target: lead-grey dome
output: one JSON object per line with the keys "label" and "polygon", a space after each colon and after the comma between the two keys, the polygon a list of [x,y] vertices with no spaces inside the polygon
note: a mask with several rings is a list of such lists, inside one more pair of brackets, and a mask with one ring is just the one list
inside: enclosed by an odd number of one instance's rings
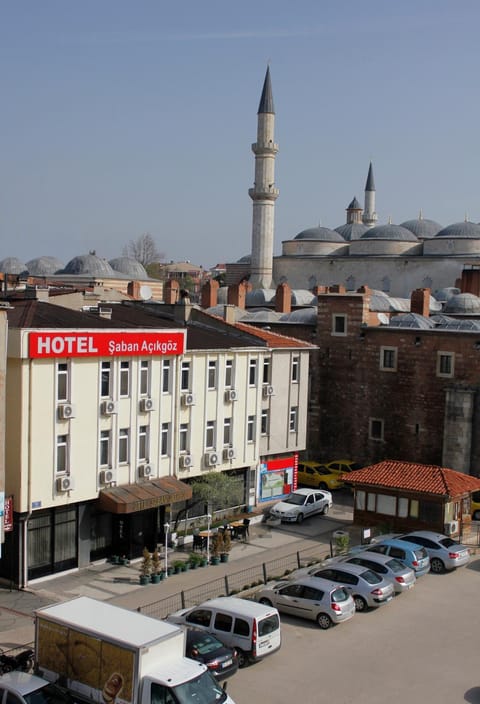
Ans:
{"label": "lead-grey dome", "polygon": [[245,255],[238,260],[237,263],[251,263],[251,256],[252,255],[248,254],[246,255]]}
{"label": "lead-grey dome", "polygon": [[360,240],[373,239],[378,239],[400,241],[405,241],[418,242],[417,237],[409,230],[399,225],[389,224],[384,225],[380,225],[369,229],[361,236]]}
{"label": "lead-grey dome", "polygon": [[56,274],[59,271],[63,269],[64,265],[60,260],[52,256],[40,256],[42,257],[35,258],[27,262],[26,267],[30,275],[35,276],[48,276]]}
{"label": "lead-grey dome", "polygon": [[25,272],[27,268],[25,264],[21,262],[18,258],[14,257],[8,257],[0,260],[0,272],[8,274],[13,274],[17,275]]}
{"label": "lead-grey dome", "polygon": [[348,223],[335,228],[335,231],[340,234],[343,239],[347,241],[358,240],[369,228],[365,225],[361,223]]}
{"label": "lead-grey dome", "polygon": [[480,225],[469,221],[462,221],[464,222],[455,223],[440,230],[435,236],[438,238],[442,237],[451,238],[459,238],[480,239]]}
{"label": "lead-grey dome", "polygon": [[434,298],[439,301],[442,302],[446,301],[452,297],[452,296],[457,295],[461,292],[459,288],[453,287],[443,287],[445,288],[437,289],[433,294]]}
{"label": "lead-grey dome", "polygon": [[428,219],[419,218],[417,219],[409,220],[402,223],[400,226],[409,230],[417,237],[424,239],[434,237],[444,227],[435,221]]}
{"label": "lead-grey dome", "polygon": [[122,256],[109,261],[110,266],[115,270],[131,277],[141,279],[148,278],[148,275],[143,265],[135,259],[131,257]]}
{"label": "lead-grey dome", "polygon": [[444,312],[447,314],[470,315],[480,315],[480,298],[470,293],[460,293],[449,298],[446,302],[444,308]]}
{"label": "lead-grey dome", "polygon": [[302,231],[293,239],[298,240],[319,240],[329,242],[343,242],[344,240],[342,236],[337,232],[328,228],[319,226],[318,227],[310,228]]}
{"label": "lead-grey dome", "polygon": [[69,261],[61,273],[63,274],[84,275],[115,277],[115,272],[106,259],[102,259],[93,253],[88,253],[90,254],[77,256]]}

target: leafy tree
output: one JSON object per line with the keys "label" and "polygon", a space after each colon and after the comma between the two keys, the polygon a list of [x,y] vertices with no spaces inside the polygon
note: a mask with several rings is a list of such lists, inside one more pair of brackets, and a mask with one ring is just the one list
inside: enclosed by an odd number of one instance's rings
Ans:
{"label": "leafy tree", "polygon": [[164,258],[164,254],[158,251],[154,239],[150,233],[146,232],[141,235],[136,239],[129,242],[124,248],[123,255],[130,257],[138,261],[145,267]]}
{"label": "leafy tree", "polygon": [[190,509],[198,505],[208,505],[209,510],[213,511],[239,505],[243,503],[244,496],[243,483],[237,476],[230,475],[226,472],[216,471],[207,474],[199,478],[192,480],[192,499],[187,501],[183,509],[178,512],[175,519],[175,531],[179,523]]}

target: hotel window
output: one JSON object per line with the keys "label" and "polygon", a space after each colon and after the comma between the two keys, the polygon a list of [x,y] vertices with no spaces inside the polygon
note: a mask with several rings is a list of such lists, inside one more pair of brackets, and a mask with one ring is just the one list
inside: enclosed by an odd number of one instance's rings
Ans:
{"label": "hotel window", "polygon": [[230,389],[233,385],[233,360],[231,359],[227,359],[225,363],[225,387]]}
{"label": "hotel window", "polygon": [[448,352],[443,352],[441,351],[437,353],[437,376],[442,377],[454,377],[454,353]]}
{"label": "hotel window", "polygon": [[247,442],[251,443],[254,442],[255,438],[255,416],[253,415],[249,415],[247,419]]}
{"label": "hotel window", "polygon": [[162,393],[170,393],[171,364],[171,360],[162,360]]}
{"label": "hotel window", "polygon": [[120,397],[128,397],[130,392],[130,362],[126,361],[122,361],[120,364]]}
{"label": "hotel window", "polygon": [[149,426],[140,426],[138,436],[138,460],[148,460],[149,442]]}
{"label": "hotel window", "polygon": [[163,457],[168,456],[169,452],[170,438],[170,422],[166,422],[161,424],[161,454]]}
{"label": "hotel window", "polygon": [[189,446],[188,441],[189,427],[188,423],[181,423],[179,429],[179,452],[188,452]]}
{"label": "hotel window", "polygon": [[232,418],[225,418],[224,421],[224,425],[223,442],[224,446],[230,446],[232,441]]}
{"label": "hotel window", "polygon": [[118,459],[120,464],[124,464],[128,463],[129,455],[129,428],[124,428],[119,430],[119,438],[118,455]]}
{"label": "hotel window", "polygon": [[111,397],[111,377],[112,379],[111,370],[111,362],[101,362],[101,388],[100,392],[102,398],[106,398]]}
{"label": "hotel window", "polygon": [[150,389],[150,360],[141,360],[140,365],[140,380],[139,387],[140,395],[145,396],[149,395]]}
{"label": "hotel window", "polygon": [[214,449],[215,445],[215,421],[211,420],[206,422],[205,445],[206,449]]}
{"label": "hotel window", "polygon": [[294,356],[292,359],[291,376],[291,381],[295,383],[298,383],[299,379],[299,369],[300,359],[298,356]]}
{"label": "hotel window", "polygon": [[346,315],[332,315],[332,335],[343,336],[347,335],[347,319]]}
{"label": "hotel window", "polygon": [[57,363],[57,401],[69,401],[69,371],[67,363]]}
{"label": "hotel window", "polygon": [[380,369],[384,371],[397,371],[397,348],[393,347],[380,347]]}
{"label": "hotel window", "polygon": [[181,365],[181,391],[190,391],[190,362],[183,361]]}
{"label": "hotel window", "polygon": [[262,409],[261,418],[261,434],[264,435],[268,435],[269,431],[269,422],[270,418],[269,409]]}
{"label": "hotel window", "polygon": [[249,386],[254,386],[256,385],[257,377],[257,360],[255,359],[250,359],[249,362]]}
{"label": "hotel window", "polygon": [[263,361],[263,368],[262,383],[265,384],[270,384],[271,378],[271,359],[270,357],[266,357]]}
{"label": "hotel window", "polygon": [[289,420],[289,428],[290,432],[295,432],[297,431],[298,421],[298,407],[295,406],[290,408]]}
{"label": "hotel window", "polygon": [[64,474],[68,472],[68,435],[58,435],[56,442],[56,472],[59,474]]}
{"label": "hotel window", "polygon": [[369,438],[375,440],[384,440],[384,424],[383,420],[379,419],[370,418],[369,425]]}
{"label": "hotel window", "polygon": [[215,360],[209,360],[208,365],[208,369],[207,388],[211,390],[216,388],[217,363]]}
{"label": "hotel window", "polygon": [[99,460],[100,466],[110,466],[111,456],[110,448],[111,446],[111,434],[110,430],[103,430],[100,434],[100,456]]}

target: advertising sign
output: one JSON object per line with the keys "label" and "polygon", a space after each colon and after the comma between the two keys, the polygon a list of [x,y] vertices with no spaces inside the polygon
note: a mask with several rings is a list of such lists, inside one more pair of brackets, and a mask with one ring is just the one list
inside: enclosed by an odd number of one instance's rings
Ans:
{"label": "advertising sign", "polygon": [[4,531],[7,532],[13,531],[13,496],[6,496],[4,503],[4,514],[3,519]]}
{"label": "advertising sign", "polygon": [[82,357],[141,356],[169,356],[183,354],[185,343],[185,333],[176,331],[138,332],[139,331],[106,332],[86,331],[64,332],[60,331],[50,332],[30,332],[29,337],[29,358]]}
{"label": "advertising sign", "polygon": [[259,489],[258,493],[259,501],[270,501],[276,498],[280,499],[292,492],[297,488],[298,461],[298,453],[290,457],[268,461],[260,465],[259,480]]}

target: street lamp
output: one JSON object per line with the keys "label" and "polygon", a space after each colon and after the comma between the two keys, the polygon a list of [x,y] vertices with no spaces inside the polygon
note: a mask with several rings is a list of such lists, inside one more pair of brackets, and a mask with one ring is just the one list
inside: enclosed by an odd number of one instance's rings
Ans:
{"label": "street lamp", "polygon": [[207,514],[207,564],[210,564],[210,531],[212,518],[211,514]]}
{"label": "street lamp", "polygon": [[165,552],[164,556],[165,568],[165,578],[169,577],[168,576],[168,557],[167,559],[168,551],[168,537],[170,526],[170,525],[167,521],[164,525],[165,539]]}

